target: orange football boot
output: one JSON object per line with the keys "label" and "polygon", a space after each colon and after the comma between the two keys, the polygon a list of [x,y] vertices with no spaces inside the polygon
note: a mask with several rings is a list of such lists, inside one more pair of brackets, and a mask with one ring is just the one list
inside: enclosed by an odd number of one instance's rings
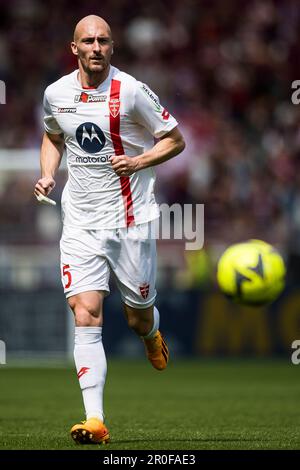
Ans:
{"label": "orange football boot", "polygon": [[143,338],[146,350],[147,356],[153,367],[158,370],[162,370],[166,368],[168,363],[169,357],[169,352],[168,347],[166,343],[159,330],[158,329],[154,336],[154,337],[147,339]]}
{"label": "orange football boot", "polygon": [[88,420],[84,421],[80,424],[75,424],[72,428],[70,432],[73,439],[76,443],[81,444],[104,444],[108,443],[110,439],[109,432],[105,425],[100,419],[96,418],[89,418]]}

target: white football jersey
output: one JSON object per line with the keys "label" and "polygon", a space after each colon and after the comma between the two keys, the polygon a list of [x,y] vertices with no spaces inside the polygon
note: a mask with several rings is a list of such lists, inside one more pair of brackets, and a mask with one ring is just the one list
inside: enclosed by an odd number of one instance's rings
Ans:
{"label": "white football jersey", "polygon": [[177,121],[160,104],[158,97],[144,84],[114,67],[110,65],[110,72],[106,80],[96,88],[83,89],[79,81],[77,70],[48,86],[44,96],[44,125],[46,132],[54,134],[64,134],[67,155],[68,179],[62,194],[62,212],[64,224],[92,230],[107,228],[118,228],[151,221],[159,216],[159,210],[154,195],[155,171],[151,168],[143,169],[130,176],[118,177],[112,168],[109,158],[114,155],[136,156],[151,148],[154,143],[153,137],[159,138],[177,126]]}

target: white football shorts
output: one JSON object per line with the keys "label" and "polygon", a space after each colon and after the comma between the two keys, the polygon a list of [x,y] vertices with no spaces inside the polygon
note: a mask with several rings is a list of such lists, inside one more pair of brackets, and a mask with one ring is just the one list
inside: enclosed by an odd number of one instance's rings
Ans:
{"label": "white football shorts", "polygon": [[131,227],[116,229],[86,230],[68,226],[64,226],[60,243],[61,257],[61,274],[66,298],[83,292],[97,290],[105,291],[107,296],[110,292],[109,285],[110,271],[114,276],[122,299],[125,304],[135,308],[145,308],[154,304],[156,295],[155,283],[156,277],[156,241],[153,235],[153,221]]}

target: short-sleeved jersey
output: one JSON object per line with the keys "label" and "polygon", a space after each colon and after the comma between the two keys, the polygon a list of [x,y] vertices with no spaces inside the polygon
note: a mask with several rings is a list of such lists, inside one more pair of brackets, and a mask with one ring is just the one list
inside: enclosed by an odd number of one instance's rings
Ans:
{"label": "short-sleeved jersey", "polygon": [[151,221],[159,216],[159,209],[156,203],[154,193],[155,173],[153,168],[142,169],[130,176],[119,177],[112,168],[110,160],[111,155],[136,156],[151,148],[154,143],[154,138],[160,138],[177,126],[177,121],[161,105],[157,96],[144,84],[111,65],[107,79],[96,88],[83,89],[78,77],[78,70],[61,78],[46,88],[44,98],[44,128],[50,134],[64,134],[67,155],[68,179],[62,194],[62,213],[64,224],[92,230],[107,228],[118,228]]}

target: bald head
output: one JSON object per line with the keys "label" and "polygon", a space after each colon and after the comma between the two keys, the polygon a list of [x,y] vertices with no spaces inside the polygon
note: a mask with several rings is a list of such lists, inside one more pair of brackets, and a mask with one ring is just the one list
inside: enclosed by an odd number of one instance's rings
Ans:
{"label": "bald head", "polygon": [[107,76],[109,72],[111,55],[113,54],[113,44],[110,27],[104,19],[95,15],[90,15],[81,19],[77,24],[74,31],[74,38],[71,44],[71,49],[74,55],[77,56],[81,80],[82,84],[90,86],[101,83]]}
{"label": "bald head", "polygon": [[103,35],[108,35],[111,39],[111,31],[110,27],[106,21],[102,18],[96,15],[88,15],[80,20],[77,24],[74,31],[74,42],[78,42],[82,36],[93,36],[96,31],[101,31]]}

